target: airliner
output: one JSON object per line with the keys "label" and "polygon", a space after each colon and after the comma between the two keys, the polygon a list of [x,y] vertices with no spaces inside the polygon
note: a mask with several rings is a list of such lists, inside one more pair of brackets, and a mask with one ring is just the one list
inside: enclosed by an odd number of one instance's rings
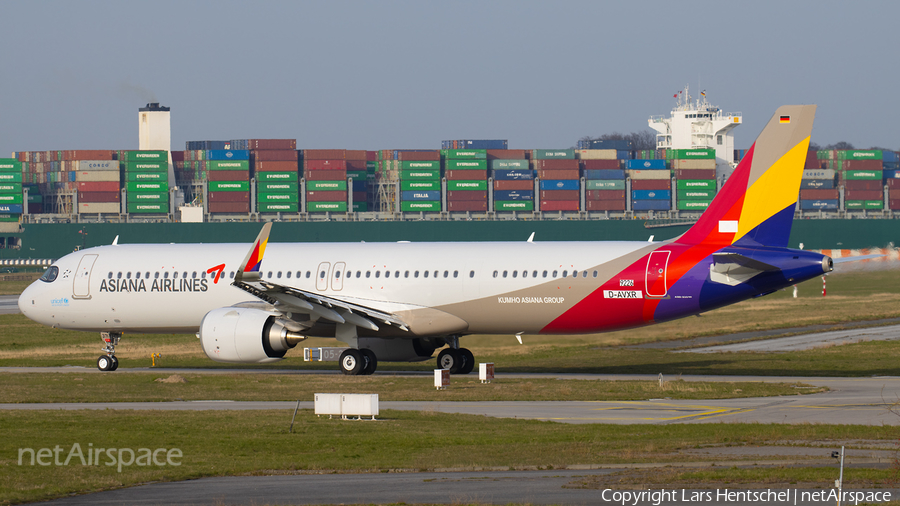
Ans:
{"label": "airliner", "polygon": [[541,242],[530,239],[520,242],[268,243],[272,223],[266,223],[253,244],[114,244],[77,251],[61,258],[21,294],[18,304],[22,313],[36,322],[56,328],[98,332],[106,345],[96,364],[101,371],[117,369],[116,346],[126,333],[196,333],[206,355],[214,361],[230,363],[272,363],[309,336],[333,338],[347,346],[338,360],[343,374],[373,374],[379,361],[420,361],[430,359],[438,349],[437,366],[458,375],[471,372],[476,361],[471,351],[459,345],[462,338],[472,334],[553,335],[597,333],[643,326],[698,314],[775,291],[832,271],[833,259],[818,253],[787,248],[816,105],[780,106],[706,211],[684,235],[662,242]]}

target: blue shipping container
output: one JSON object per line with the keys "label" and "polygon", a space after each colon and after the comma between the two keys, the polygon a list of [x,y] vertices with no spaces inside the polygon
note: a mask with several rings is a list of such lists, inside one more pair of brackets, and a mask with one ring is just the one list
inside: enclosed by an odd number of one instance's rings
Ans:
{"label": "blue shipping container", "polygon": [[542,180],[540,183],[540,190],[580,190],[580,180]]}
{"label": "blue shipping container", "polygon": [[632,151],[624,150],[617,150],[617,159],[622,160],[629,160],[633,158],[633,153]]}
{"label": "blue shipping container", "polygon": [[883,177],[885,180],[890,179],[900,179],[900,170],[886,170],[884,171],[883,172]]}
{"label": "blue shipping container", "polygon": [[671,200],[671,190],[633,190],[632,193],[632,198],[635,200]]}
{"label": "blue shipping container", "polygon": [[249,156],[250,154],[248,150],[208,150],[206,153],[206,160],[249,160]]}
{"label": "blue shipping container", "polygon": [[835,189],[835,184],[834,180],[810,179],[801,180],[801,189]]}
{"label": "blue shipping container", "polygon": [[366,191],[368,186],[368,182],[364,179],[354,178],[352,184],[352,191],[357,192]]}
{"label": "blue shipping container", "polygon": [[666,200],[632,200],[632,209],[635,211],[640,211],[657,210],[661,211],[670,209],[670,202]]}
{"label": "blue shipping container", "polygon": [[826,200],[800,200],[800,204],[801,210],[837,210],[839,201],[836,199],[828,199]]}
{"label": "blue shipping container", "polygon": [[534,180],[534,170],[512,169],[496,169],[492,171],[494,180]]}
{"label": "blue shipping container", "polygon": [[0,213],[23,214],[23,204],[0,204]]}
{"label": "blue shipping container", "polygon": [[626,165],[627,169],[645,170],[666,169],[666,160],[658,159],[641,159],[637,160],[627,160]]}
{"label": "blue shipping container", "polygon": [[605,149],[626,150],[632,150],[633,146],[632,142],[628,140],[594,140],[585,142],[579,144],[585,146],[578,149]]}
{"label": "blue shipping container", "polygon": [[493,194],[495,201],[531,200],[534,200],[534,190],[495,190]]}
{"label": "blue shipping container", "polygon": [[406,201],[420,200],[429,201],[437,201],[441,200],[441,191],[437,190],[431,190],[427,191],[402,191],[401,200]]}
{"label": "blue shipping container", "polygon": [[589,169],[584,171],[585,178],[589,180],[621,180],[625,179],[625,174],[624,170],[610,169]]}
{"label": "blue shipping container", "polygon": [[900,162],[900,156],[897,152],[891,151],[886,151],[886,150],[882,152],[883,154],[883,162],[888,163],[895,163]]}

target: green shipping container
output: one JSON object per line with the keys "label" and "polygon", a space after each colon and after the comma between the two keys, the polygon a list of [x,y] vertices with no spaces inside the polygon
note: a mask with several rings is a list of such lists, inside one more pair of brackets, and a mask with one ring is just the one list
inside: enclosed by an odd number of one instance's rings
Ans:
{"label": "green shipping container", "polygon": [[128,162],[151,161],[159,161],[168,162],[168,152],[164,151],[157,151],[146,150],[142,151],[125,151],[124,154],[125,155],[124,159]]}
{"label": "green shipping container", "polygon": [[249,160],[211,160],[206,162],[207,166],[207,170],[226,170],[245,171],[249,171]]}
{"label": "green shipping container", "polygon": [[378,165],[377,161],[367,161],[366,168],[367,166],[367,172],[369,173],[373,173],[377,172]]}
{"label": "green shipping container", "polygon": [[[9,182],[18,183],[22,183],[23,179],[23,174],[20,172],[0,172],[0,182],[5,183],[11,183]],[[47,175],[51,175],[55,173],[50,173]]]}
{"label": "green shipping container", "polygon": [[20,191],[19,193],[0,194],[0,204],[23,204],[23,195]]}
{"label": "green shipping container", "polygon": [[152,172],[148,173],[144,172],[127,172],[126,175],[126,181],[130,182],[137,181],[163,181],[168,182],[168,174],[164,172]]}
{"label": "green shipping container", "polygon": [[347,202],[307,202],[307,212],[347,212]]}
{"label": "green shipping container", "polygon": [[17,172],[21,173],[23,168],[22,162],[15,159],[0,159],[0,172]]}
{"label": "green shipping container", "polygon": [[401,181],[401,191],[430,190],[441,190],[441,185],[440,181],[436,180],[428,181],[421,181],[414,180],[410,181]]}
{"label": "green shipping container", "polygon": [[260,202],[258,205],[258,212],[267,213],[278,213],[276,212],[294,213],[298,212],[299,206],[298,202],[275,203],[269,202]]}
{"label": "green shipping container", "polygon": [[446,170],[487,170],[487,160],[451,160],[447,159],[445,166]]}
{"label": "green shipping container", "polygon": [[347,181],[343,180],[339,180],[335,181],[307,181],[306,185],[307,191],[321,191],[326,190],[343,191],[347,191]]}
{"label": "green shipping container", "polygon": [[366,179],[368,175],[366,171],[347,171],[346,176],[347,174],[347,178],[353,178],[358,181],[358,180],[362,180]]}
{"label": "green shipping container", "polygon": [[586,180],[585,182],[587,190],[626,190],[625,180]]}
{"label": "green shipping container", "polygon": [[0,183],[0,193],[22,193],[23,188],[21,183]]}
{"label": "green shipping container", "polygon": [[440,180],[440,170],[411,170],[407,171],[400,171],[400,180]]}
{"label": "green shipping container", "polygon": [[256,200],[260,203],[284,202],[293,203],[299,202],[299,197],[298,193],[283,193],[259,193]]}
{"label": "green shipping container", "polygon": [[676,186],[676,190],[711,190],[715,192],[717,186],[715,180],[677,180]]}
{"label": "green shipping container", "polygon": [[168,164],[165,162],[154,162],[128,162],[124,163],[126,172],[168,172]]}
{"label": "green shipping container", "polygon": [[575,149],[536,149],[531,152],[534,159],[575,159]]}
{"label": "green shipping container", "polygon": [[261,182],[257,184],[257,193],[297,193],[299,190],[299,184],[296,182]]}
{"label": "green shipping container", "polygon": [[298,172],[257,172],[256,175],[257,180],[261,182],[274,182],[278,181],[285,182],[296,182],[299,180],[299,176]]}
{"label": "green shipping container", "polygon": [[0,214],[0,222],[18,222],[20,219],[20,215],[8,214]]}
{"label": "green shipping container", "polygon": [[128,202],[127,209],[128,213],[132,213],[136,214],[141,213],[168,213],[169,209],[168,203],[162,202],[155,203],[151,202]]}
{"label": "green shipping container", "polygon": [[37,193],[29,193],[28,199],[28,203],[30,204],[43,203],[43,197],[41,194]]}
{"label": "green shipping container", "polygon": [[239,191],[248,192],[250,188],[249,181],[208,181],[208,187],[210,192],[227,191]]}
{"label": "green shipping container", "polygon": [[534,211],[534,202],[527,200],[520,200],[518,201],[495,201],[494,206],[496,211]]}
{"label": "green shipping container", "polygon": [[159,193],[168,191],[168,185],[167,181],[150,181],[138,182],[130,181],[126,183],[126,188],[128,192],[140,193],[141,192],[151,192]]}
{"label": "green shipping container", "polygon": [[492,169],[519,169],[526,170],[530,169],[528,160],[512,159],[497,159],[489,161]]}
{"label": "green shipping container", "polygon": [[867,209],[883,209],[884,207],[884,202],[880,200],[874,200],[868,201],[864,201],[864,208]]}
{"label": "green shipping container", "polygon": [[447,185],[448,191],[470,190],[477,191],[487,191],[487,180],[448,180]]}
{"label": "green shipping container", "polygon": [[440,169],[440,161],[400,161],[400,170],[429,170]]}
{"label": "green shipping container", "polygon": [[457,150],[449,149],[447,150],[441,150],[441,154],[447,159],[479,159],[486,160],[487,157],[486,150],[480,149],[469,149]]}
{"label": "green shipping container", "polygon": [[883,160],[883,152],[880,150],[843,150],[837,152],[838,160]]}
{"label": "green shipping container", "polygon": [[883,171],[863,170],[851,170],[842,172],[842,179],[847,180],[882,180],[883,175]]}
{"label": "green shipping container", "polygon": [[712,148],[705,148],[703,149],[676,149],[667,151],[667,159],[715,159],[715,150]]}
{"label": "green shipping container", "polygon": [[403,201],[401,204],[401,212],[441,212],[441,201]]}
{"label": "green shipping container", "polygon": [[716,193],[715,190],[693,189],[683,190],[679,189],[677,192],[677,200],[703,200],[710,201],[714,198]]}
{"label": "green shipping container", "polygon": [[679,200],[677,203],[677,209],[687,211],[704,211],[710,204],[712,200]]}
{"label": "green shipping container", "polygon": [[160,193],[128,193],[126,198],[128,203],[137,202],[147,203],[148,202],[155,202],[159,203],[168,201],[168,192],[162,192]]}

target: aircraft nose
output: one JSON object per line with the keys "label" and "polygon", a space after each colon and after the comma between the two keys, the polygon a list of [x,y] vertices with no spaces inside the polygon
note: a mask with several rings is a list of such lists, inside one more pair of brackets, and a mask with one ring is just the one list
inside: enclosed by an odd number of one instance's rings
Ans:
{"label": "aircraft nose", "polygon": [[25,289],[20,295],[17,302],[19,310],[22,314],[28,316],[29,312],[33,307],[35,303],[35,289],[33,284],[25,288]]}

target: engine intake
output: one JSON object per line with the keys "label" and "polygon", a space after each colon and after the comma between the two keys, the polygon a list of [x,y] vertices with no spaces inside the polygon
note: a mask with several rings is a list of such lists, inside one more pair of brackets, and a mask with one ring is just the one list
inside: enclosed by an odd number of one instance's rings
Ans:
{"label": "engine intake", "polygon": [[277,361],[284,357],[286,351],[307,338],[300,334],[301,327],[292,321],[280,319],[278,313],[249,308],[229,307],[212,310],[205,315],[200,325],[199,338],[205,354],[214,361],[230,363],[268,363]]}

